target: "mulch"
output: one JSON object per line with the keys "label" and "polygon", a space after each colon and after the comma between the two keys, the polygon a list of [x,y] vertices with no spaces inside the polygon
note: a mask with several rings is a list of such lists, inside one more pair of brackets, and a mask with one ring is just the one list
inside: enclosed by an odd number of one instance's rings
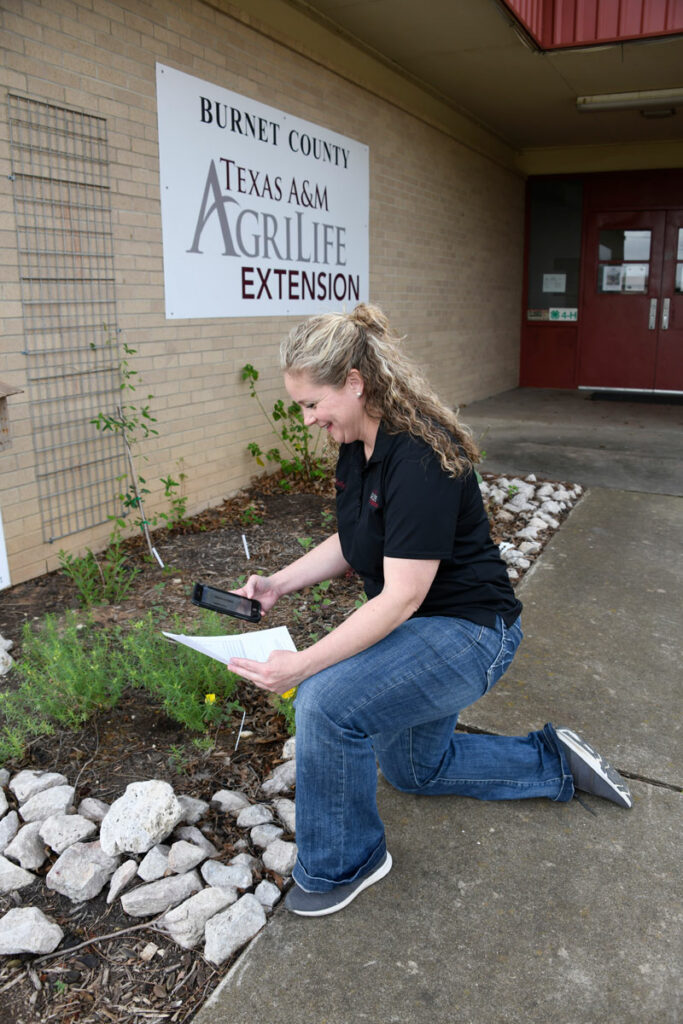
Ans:
{"label": "mulch", "polygon": [[[0,965],[0,994],[3,1024],[37,1024],[57,1019],[62,1024],[98,1024],[110,1020],[122,1024],[189,1021],[230,968],[230,960],[217,969],[203,958],[201,947],[186,952],[148,922],[133,924],[117,902],[106,905],[106,886],[99,898],[77,905],[40,884],[0,898],[0,916],[15,905],[35,905],[60,925],[66,934],[58,952],[47,958],[24,955],[3,959]],[[24,766],[62,772],[77,788],[76,803],[88,795],[110,802],[123,794],[128,783],[153,778],[168,781],[176,792],[207,800],[219,789],[238,789],[256,801],[261,782],[280,761],[287,730],[269,695],[243,682],[236,695],[245,711],[244,731],[235,750],[241,717],[220,731],[210,752],[199,751],[188,734],[138,691],[127,691],[113,711],[98,715],[77,733],[66,732],[34,742],[21,762],[5,765],[13,772]],[[281,492],[274,476],[255,481],[250,489],[197,516],[183,529],[155,532],[154,543],[166,565],[164,571],[149,559],[141,536],[128,543],[129,558],[143,570],[124,603],[93,608],[93,617],[104,627],[134,622],[155,605],[171,618],[180,614],[190,633],[196,612],[189,599],[195,580],[228,590],[244,573],[270,573],[302,554],[308,537],[315,544],[334,531],[334,498],[328,482],[314,491]],[[58,615],[79,605],[75,586],[62,572],[56,572],[0,592],[0,634],[16,643],[11,656],[20,659],[23,624],[39,621],[48,611]],[[329,606],[310,600],[311,591],[283,598],[268,616],[269,626],[287,624],[298,648],[340,622],[352,611],[362,591],[360,579],[351,573],[331,586]],[[231,817],[213,811],[199,824],[227,860],[237,851],[238,834]],[[491,511],[492,532],[496,542],[511,539],[520,523],[499,523]],[[36,874],[44,876],[57,858],[53,855]],[[284,880],[265,871],[262,875],[282,886]],[[11,674],[2,681],[5,688],[11,686]],[[242,535],[247,541],[250,557],[246,557]],[[94,939],[117,932],[102,942]]]}

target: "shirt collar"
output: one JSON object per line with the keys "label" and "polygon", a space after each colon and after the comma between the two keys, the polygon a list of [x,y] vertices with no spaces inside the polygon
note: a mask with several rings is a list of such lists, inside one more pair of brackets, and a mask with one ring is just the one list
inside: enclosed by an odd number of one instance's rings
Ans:
{"label": "shirt collar", "polygon": [[382,461],[388,452],[395,435],[388,434],[384,428],[382,420],[380,422],[373,451],[367,463],[368,465]]}

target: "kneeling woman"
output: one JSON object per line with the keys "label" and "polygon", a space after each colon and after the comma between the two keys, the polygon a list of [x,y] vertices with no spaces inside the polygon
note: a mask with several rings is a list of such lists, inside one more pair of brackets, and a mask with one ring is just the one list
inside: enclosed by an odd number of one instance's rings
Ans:
{"label": "kneeling woman", "polygon": [[455,733],[459,712],[489,691],[510,664],[521,639],[520,608],[491,534],[473,466],[479,455],[470,435],[401,352],[398,341],[381,310],[360,304],[352,313],[315,316],[295,329],[280,349],[287,391],[302,407],[305,424],[325,429],[340,446],[336,478],[338,532],[271,577],[251,576],[239,593],[259,600],[266,613],[281,596],[355,569],[362,576],[368,601],[322,639],[298,653],[277,651],[264,663],[235,658],[229,667],[257,685],[280,695],[296,685],[296,832],[298,859],[286,905],[295,913],[315,917],[338,911],[392,868],[376,803],[377,760],[388,782],[410,793],[457,794],[489,800],[538,797],[567,802],[578,787],[630,808],[632,799],[622,778],[573,731],[551,726],[523,737]]}

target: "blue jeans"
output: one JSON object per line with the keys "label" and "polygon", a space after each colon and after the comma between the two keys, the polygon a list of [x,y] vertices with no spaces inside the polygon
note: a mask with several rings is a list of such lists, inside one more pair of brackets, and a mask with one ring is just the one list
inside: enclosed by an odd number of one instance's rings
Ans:
{"label": "blue jeans", "polygon": [[541,797],[564,801],[573,797],[573,781],[551,725],[523,737],[455,733],[459,712],[485,694],[509,667],[522,636],[519,620],[508,629],[499,617],[496,628],[484,627],[465,620],[445,617],[411,618],[374,646],[310,677],[299,686],[296,698],[296,831],[298,859],[293,872],[294,880],[305,890],[323,892],[352,881],[375,869],[386,851],[383,825],[376,805],[377,761],[387,781],[399,790],[430,795],[455,794],[489,800]]}

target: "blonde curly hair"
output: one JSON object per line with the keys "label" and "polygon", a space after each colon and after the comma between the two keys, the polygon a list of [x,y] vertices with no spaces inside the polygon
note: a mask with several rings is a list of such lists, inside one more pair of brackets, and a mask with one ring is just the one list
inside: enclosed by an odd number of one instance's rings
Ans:
{"label": "blonde curly hair", "polygon": [[459,421],[458,415],[441,401],[413,362],[400,351],[400,340],[391,327],[385,314],[377,307],[360,303],[352,312],[324,314],[312,317],[296,327],[281,344],[281,368],[288,373],[307,373],[313,382],[336,388],[342,388],[351,369],[357,369],[364,381],[367,413],[380,419],[388,433],[406,432],[428,444],[436,454],[444,471],[455,477],[471,470],[480,457],[469,429]]}

